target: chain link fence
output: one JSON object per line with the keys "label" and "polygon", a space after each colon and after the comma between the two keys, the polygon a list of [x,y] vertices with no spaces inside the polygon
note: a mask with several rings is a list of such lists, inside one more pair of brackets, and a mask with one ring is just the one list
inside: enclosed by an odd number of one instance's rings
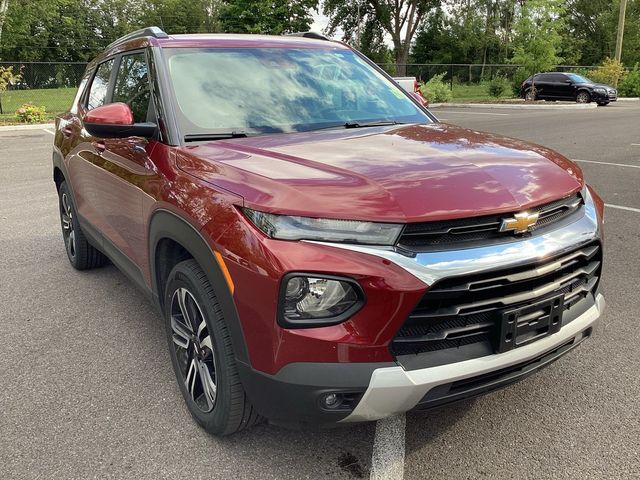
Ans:
{"label": "chain link fence", "polygon": [[[16,110],[26,103],[31,103],[37,106],[44,106],[48,114],[52,115],[66,111],[70,106],[81,78],[86,67],[86,63],[36,62],[0,62],[0,67],[11,67],[14,73],[20,74],[20,80],[8,86],[8,90],[0,93],[0,113],[5,118],[14,115]],[[407,76],[413,76],[425,82],[437,74],[444,74],[444,79],[452,88],[455,99],[475,98],[486,94],[488,82],[497,77],[503,77],[513,83],[519,65],[503,64],[406,64]],[[569,71],[584,73],[595,67],[589,66],[578,66],[562,65],[555,68],[559,71]],[[393,75],[396,73],[396,64],[380,64],[383,68]]]}
{"label": "chain link fence", "polygon": [[63,112],[69,109],[76,91],[86,67],[86,63],[34,62],[0,62],[0,68],[11,68],[14,75],[19,73],[19,80],[9,84],[7,90],[0,93],[0,114],[7,115],[13,115],[17,109],[27,102],[37,106],[44,106],[47,112],[53,114]]}

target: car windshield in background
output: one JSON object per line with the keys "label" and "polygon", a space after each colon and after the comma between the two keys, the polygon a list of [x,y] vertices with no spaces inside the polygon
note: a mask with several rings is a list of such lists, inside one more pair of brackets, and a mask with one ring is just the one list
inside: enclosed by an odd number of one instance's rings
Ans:
{"label": "car windshield in background", "polygon": [[592,81],[585,77],[577,74],[567,74],[571,80],[577,83],[593,83]]}
{"label": "car windshield in background", "polygon": [[238,136],[248,134],[293,132],[345,126],[350,127],[365,126],[371,123],[430,123],[429,117],[414,104],[398,86],[391,82],[351,51],[334,48],[321,49],[311,48],[215,48],[209,49],[178,48],[164,50],[178,106],[179,118],[183,133],[194,138],[215,134]]}

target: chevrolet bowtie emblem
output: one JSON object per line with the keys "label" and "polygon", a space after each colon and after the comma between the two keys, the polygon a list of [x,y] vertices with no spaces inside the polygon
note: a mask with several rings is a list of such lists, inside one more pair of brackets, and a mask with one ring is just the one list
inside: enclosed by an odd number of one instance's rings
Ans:
{"label": "chevrolet bowtie emblem", "polygon": [[527,232],[537,223],[539,215],[538,213],[521,212],[516,214],[511,218],[504,218],[500,227],[500,231],[505,232],[512,231],[517,234]]}

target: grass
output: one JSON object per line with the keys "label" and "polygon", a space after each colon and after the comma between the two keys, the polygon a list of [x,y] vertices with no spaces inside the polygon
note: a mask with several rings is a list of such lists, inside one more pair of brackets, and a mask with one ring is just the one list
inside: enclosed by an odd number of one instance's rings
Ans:
{"label": "grass", "polygon": [[495,101],[515,98],[511,90],[501,97],[498,98],[490,96],[488,92],[488,82],[483,82],[483,83],[467,85],[454,83],[452,91],[453,97],[452,101],[466,102],[479,101]]}
{"label": "grass", "polygon": [[37,106],[44,106],[47,112],[47,117],[50,121],[58,114],[68,110],[72,102],[76,92],[76,88],[60,88],[56,89],[13,90],[0,93],[0,103],[2,107],[2,114],[0,114],[0,124],[21,123],[15,115],[16,110],[25,103],[31,103]]}

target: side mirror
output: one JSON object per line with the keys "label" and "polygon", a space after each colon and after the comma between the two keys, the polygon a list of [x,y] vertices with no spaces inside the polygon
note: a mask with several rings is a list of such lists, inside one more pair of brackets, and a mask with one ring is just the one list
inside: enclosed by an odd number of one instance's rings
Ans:
{"label": "side mirror", "polygon": [[157,126],[153,122],[138,123],[134,123],[133,114],[129,106],[125,103],[118,102],[110,104],[103,105],[87,112],[83,120],[85,129],[93,136],[101,138],[123,138],[135,136],[150,138],[155,134]]}
{"label": "side mirror", "polygon": [[410,95],[419,103],[424,107],[428,107],[429,103],[427,99],[419,92],[413,91],[415,92],[410,92]]}

